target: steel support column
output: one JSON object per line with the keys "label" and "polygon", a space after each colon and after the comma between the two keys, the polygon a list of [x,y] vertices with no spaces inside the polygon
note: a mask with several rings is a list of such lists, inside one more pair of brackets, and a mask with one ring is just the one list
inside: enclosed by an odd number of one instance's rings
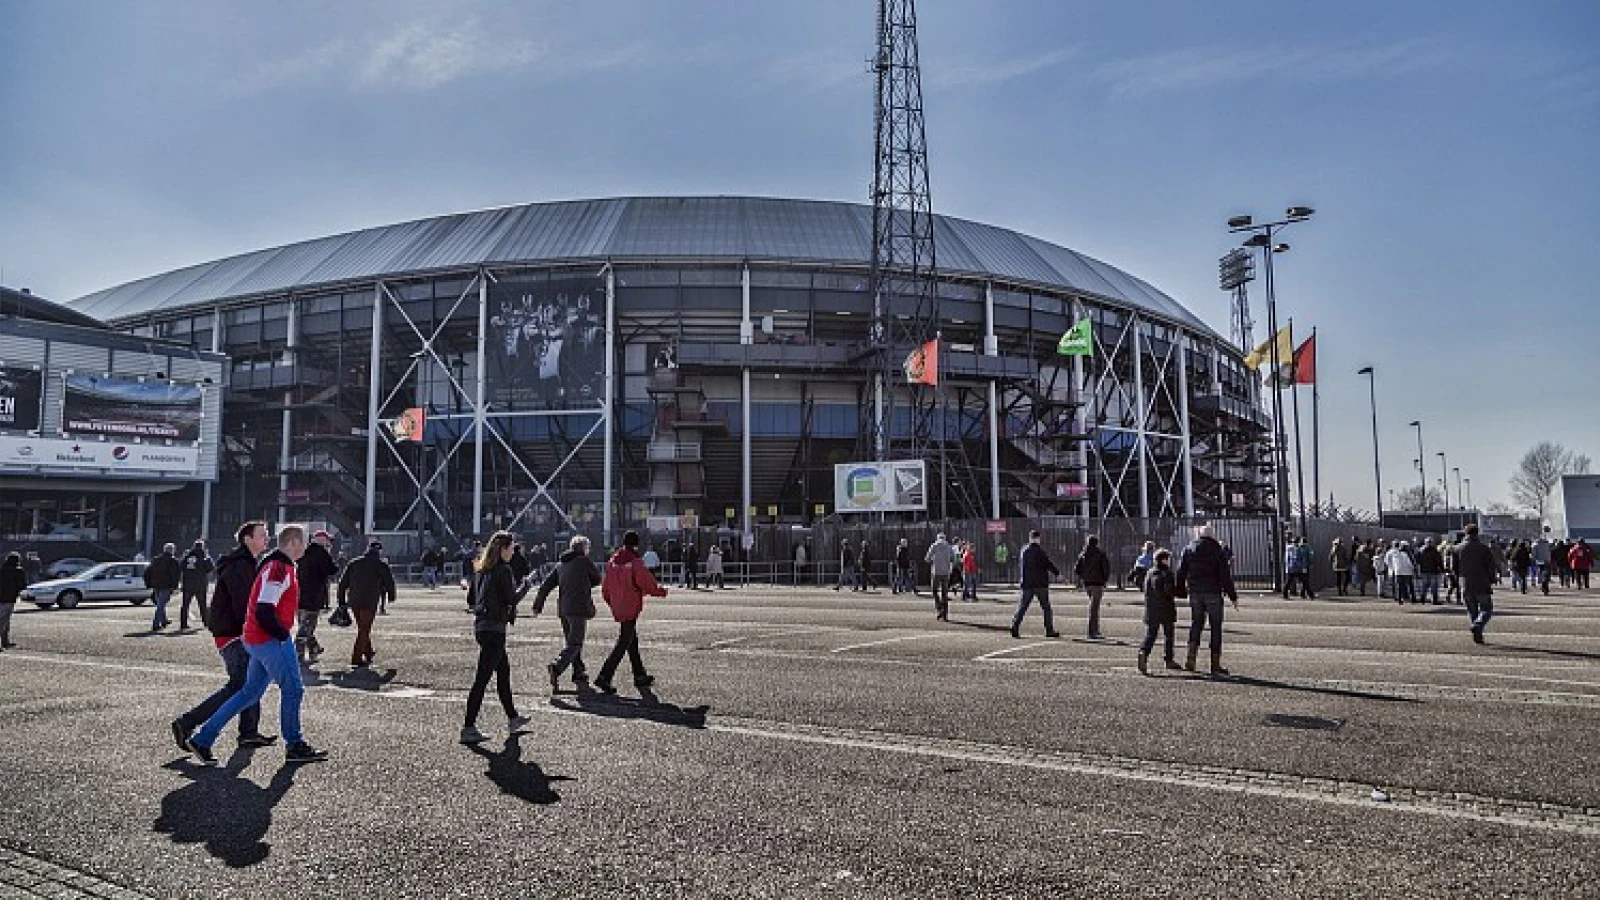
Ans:
{"label": "steel support column", "polygon": [[1143,374],[1144,341],[1142,335],[1141,319],[1135,315],[1130,325],[1133,331],[1133,347],[1137,420],[1136,438],[1138,442],[1139,470],[1139,505],[1141,519],[1150,518],[1149,506],[1148,471],[1151,462],[1148,450],[1148,401],[1146,395]]}
{"label": "steel support column", "polygon": [[1192,518],[1195,514],[1193,480],[1193,462],[1191,456],[1192,433],[1190,420],[1188,363],[1189,351],[1188,338],[1180,333],[1178,337],[1179,395],[1180,430],[1182,442],[1181,455],[1181,464],[1183,468],[1184,502],[1185,515]]}
{"label": "steel support column", "polygon": [[[989,452],[991,518],[1000,519],[1002,512],[1000,488],[999,447],[1000,420],[997,382],[991,379],[987,386],[987,402],[989,418],[988,438]],[[984,353],[988,356],[998,356],[998,345],[994,322],[994,304],[992,283],[985,282],[985,324]]]}
{"label": "steel support column", "polygon": [[[210,535],[213,482],[209,480],[202,483],[202,509],[200,538],[208,540]],[[213,325],[211,337],[211,352],[219,354],[221,345],[221,328],[222,320],[220,308],[213,308]],[[219,422],[219,437],[217,453],[220,457],[222,441],[220,437],[222,433],[221,422]],[[219,400],[217,407],[220,420],[223,404]],[[225,391],[224,387],[218,384],[216,390]],[[221,462],[220,458],[216,461],[220,468]]]}
{"label": "steel support column", "polygon": [[[741,551],[749,547],[752,533],[751,510],[753,503],[752,471],[753,445],[751,422],[751,373],[747,364],[741,370],[741,545]],[[741,344],[753,344],[753,324],[751,318],[751,285],[749,268],[747,263],[742,270],[742,303]]]}
{"label": "steel support column", "polygon": [[368,377],[369,387],[367,432],[367,450],[365,474],[364,529],[369,536],[376,531],[376,477],[378,446],[382,360],[382,327],[384,311],[384,294],[382,282],[375,282],[371,336],[371,348]]}
{"label": "steel support column", "polygon": [[[1084,394],[1086,387],[1086,369],[1084,356],[1074,354],[1072,362],[1074,398],[1078,405],[1074,414],[1075,423],[1082,433],[1088,433],[1088,421],[1078,419],[1084,415]],[[1081,463],[1079,475],[1079,483],[1084,486],[1084,496],[1080,504],[1079,517],[1086,520],[1090,517],[1091,507],[1091,495],[1090,484],[1091,472],[1088,442],[1080,442],[1079,454]],[[1075,324],[1085,316],[1086,312],[1080,301],[1074,299],[1072,303],[1072,321],[1068,324]]]}
{"label": "steel support column", "polygon": [[[289,468],[292,459],[291,446],[293,430],[292,411],[294,399],[292,390],[285,390],[283,397],[284,408],[281,414],[281,423],[279,467],[278,523],[288,520],[287,494],[289,489]],[[286,360],[292,368],[297,365],[298,303],[292,296],[289,301],[286,340]]]}
{"label": "steel support column", "polygon": [[[603,452],[604,456],[602,485],[603,503],[602,527],[606,547],[614,546],[614,479],[617,388],[615,374],[616,355],[615,336],[615,273],[608,263],[606,270],[606,311],[605,334],[606,354]],[[480,368],[479,397],[481,406],[483,380]],[[480,360],[483,352],[483,343],[480,335]],[[487,310],[486,297],[480,308]]]}
{"label": "steel support column", "polygon": [[483,498],[484,456],[487,444],[485,399],[486,389],[486,346],[488,317],[487,272],[480,269],[474,410],[474,472],[471,534],[481,534],[483,527]]}

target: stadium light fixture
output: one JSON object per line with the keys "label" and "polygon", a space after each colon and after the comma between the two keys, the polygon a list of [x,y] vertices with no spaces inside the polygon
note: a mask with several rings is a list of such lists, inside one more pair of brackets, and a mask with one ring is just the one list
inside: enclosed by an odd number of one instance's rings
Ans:
{"label": "stadium light fixture", "polygon": [[1290,251],[1290,246],[1286,243],[1279,243],[1273,247],[1273,253],[1284,253]]}
{"label": "stadium light fixture", "polygon": [[1239,228],[1248,227],[1253,224],[1253,217],[1249,215],[1239,215],[1228,218],[1227,223],[1230,228]]}
{"label": "stadium light fixture", "polygon": [[1299,221],[1310,218],[1315,212],[1313,208],[1302,206],[1291,206],[1286,211],[1286,215],[1290,220]]}
{"label": "stadium light fixture", "polygon": [[1270,246],[1270,239],[1266,234],[1260,233],[1256,233],[1244,242],[1242,246],[1255,248],[1256,247],[1265,247]]}

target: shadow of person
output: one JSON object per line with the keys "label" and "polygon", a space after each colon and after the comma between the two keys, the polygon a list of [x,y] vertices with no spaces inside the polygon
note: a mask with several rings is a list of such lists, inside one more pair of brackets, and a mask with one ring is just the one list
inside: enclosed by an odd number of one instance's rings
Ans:
{"label": "shadow of person", "polygon": [[1412,704],[1422,702],[1413,698],[1368,692],[1355,689],[1296,684],[1238,674],[1234,674],[1218,680],[1252,687],[1366,700],[1390,703]]}
{"label": "shadow of person", "polygon": [[647,688],[639,688],[640,698],[635,699],[587,691],[579,692],[573,700],[551,697],[550,706],[564,711],[581,713],[611,718],[644,720],[660,724],[697,729],[705,728],[709,706],[683,707],[661,701],[653,691]]}
{"label": "shadow of person", "polygon": [[316,681],[306,680],[307,686],[322,685],[329,685],[340,688],[376,692],[386,685],[394,681],[398,671],[392,667],[380,673],[370,668],[363,667],[323,674],[316,672]]}
{"label": "shadow of person", "polygon": [[555,782],[575,780],[568,776],[545,774],[537,764],[522,761],[521,734],[508,737],[502,750],[498,753],[492,752],[482,744],[468,745],[472,752],[488,760],[489,768],[484,774],[505,793],[531,803],[544,805],[559,802],[561,796],[550,786]]}
{"label": "shadow of person", "polygon": [[271,854],[271,844],[264,840],[271,824],[273,809],[292,786],[296,766],[283,765],[265,788],[240,775],[251,759],[252,750],[241,748],[230,757],[226,766],[219,773],[180,759],[163,767],[181,773],[189,782],[163,796],[160,816],[153,823],[153,830],[168,835],[174,843],[201,843],[212,856],[234,868],[245,868],[263,862]]}

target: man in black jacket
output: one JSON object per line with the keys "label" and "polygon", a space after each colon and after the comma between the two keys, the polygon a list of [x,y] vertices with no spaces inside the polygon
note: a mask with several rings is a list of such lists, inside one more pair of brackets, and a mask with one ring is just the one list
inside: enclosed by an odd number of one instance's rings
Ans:
{"label": "man in black jacket", "polygon": [[206,617],[205,597],[209,583],[209,577],[215,566],[207,551],[203,540],[196,540],[191,548],[180,561],[182,570],[181,581],[182,598],[180,612],[180,630],[188,630],[190,606],[194,603],[203,625]]}
{"label": "man in black jacket", "polygon": [[[180,750],[187,752],[190,733],[205,722],[230,698],[243,688],[251,661],[241,640],[244,623],[249,613],[249,601],[256,573],[258,557],[265,552],[269,539],[266,523],[258,521],[244,523],[237,531],[237,546],[218,560],[216,566],[216,582],[207,612],[203,617],[212,634],[224,664],[228,680],[226,684],[194,708],[172,721],[171,730]],[[260,708],[256,703],[244,709],[239,716],[239,744],[248,748],[271,745],[277,738],[259,732]]]}
{"label": "man in black jacket", "polygon": [[1029,536],[1029,542],[1021,557],[1021,595],[1011,628],[1011,637],[1020,639],[1020,628],[1031,603],[1036,597],[1044,618],[1046,636],[1052,638],[1060,636],[1053,626],[1053,614],[1049,598],[1049,588],[1052,578],[1059,575],[1059,571],[1042,546],[1042,536],[1040,531],[1032,530]]}
{"label": "man in black jacket", "polygon": [[1215,539],[1209,526],[1203,526],[1198,529],[1197,537],[1183,552],[1177,575],[1178,596],[1188,596],[1192,617],[1185,669],[1194,672],[1201,634],[1210,620],[1211,675],[1224,677],[1230,673],[1221,664],[1223,636],[1223,596],[1227,596],[1237,610],[1238,597],[1231,574],[1231,567],[1222,547]]}
{"label": "man in black jacket", "polygon": [[561,555],[557,564],[545,578],[539,589],[533,609],[536,616],[542,612],[548,595],[553,591],[558,591],[558,613],[564,636],[564,648],[547,668],[553,693],[560,692],[560,676],[571,665],[575,686],[581,690],[589,683],[582,654],[588,623],[597,614],[591,591],[602,583],[602,576],[597,566],[588,555],[590,540],[578,534],[571,539],[568,551]]}
{"label": "man in black jacket", "polygon": [[391,568],[383,558],[381,543],[372,540],[364,554],[347,565],[338,583],[338,603],[348,607],[358,630],[352,649],[352,667],[369,667],[375,655],[371,634],[376,615],[386,598],[392,601],[396,588]]}
{"label": "man in black jacket", "polygon": [[1103,637],[1100,630],[1100,609],[1105,587],[1110,580],[1111,568],[1109,558],[1100,548],[1097,535],[1090,535],[1087,539],[1087,545],[1076,561],[1075,573],[1080,583],[1085,589],[1090,601],[1088,624],[1088,638],[1097,640]]}
{"label": "man in black jacket", "polygon": [[182,569],[176,557],[176,546],[168,542],[163,548],[162,553],[149,563],[144,574],[145,585],[153,591],[152,597],[155,609],[151,628],[152,632],[159,631],[171,624],[167,614],[167,608],[172,592],[179,587],[182,575]]}
{"label": "man in black jacket", "polygon": [[329,549],[333,538],[326,530],[319,530],[313,536],[300,560],[296,564],[296,576],[300,586],[300,603],[297,613],[297,629],[295,644],[298,658],[304,663],[315,663],[324,649],[317,639],[316,634],[321,615],[328,608],[329,584],[339,570]]}
{"label": "man in black jacket", "polygon": [[1491,549],[1479,539],[1479,525],[1470,522],[1465,529],[1465,539],[1456,550],[1456,564],[1462,594],[1469,616],[1470,629],[1475,643],[1484,644],[1483,632],[1493,613],[1492,585],[1499,580],[1499,568],[1494,559]]}

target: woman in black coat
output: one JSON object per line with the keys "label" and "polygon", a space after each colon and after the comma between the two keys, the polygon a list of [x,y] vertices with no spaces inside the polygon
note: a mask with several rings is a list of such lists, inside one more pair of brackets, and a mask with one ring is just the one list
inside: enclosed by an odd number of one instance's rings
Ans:
{"label": "woman in black coat", "polygon": [[8,554],[0,565],[0,649],[8,649],[16,645],[10,640],[10,625],[15,606],[21,593],[29,583],[24,569],[21,555],[15,551]]}
{"label": "woman in black coat", "polygon": [[1138,668],[1141,674],[1148,675],[1148,658],[1153,648],[1159,631],[1164,632],[1164,651],[1165,667],[1170,670],[1180,669],[1174,658],[1174,631],[1176,616],[1176,577],[1171,568],[1171,552],[1165,548],[1155,553],[1155,568],[1146,574],[1144,587],[1146,632],[1138,657]]}

